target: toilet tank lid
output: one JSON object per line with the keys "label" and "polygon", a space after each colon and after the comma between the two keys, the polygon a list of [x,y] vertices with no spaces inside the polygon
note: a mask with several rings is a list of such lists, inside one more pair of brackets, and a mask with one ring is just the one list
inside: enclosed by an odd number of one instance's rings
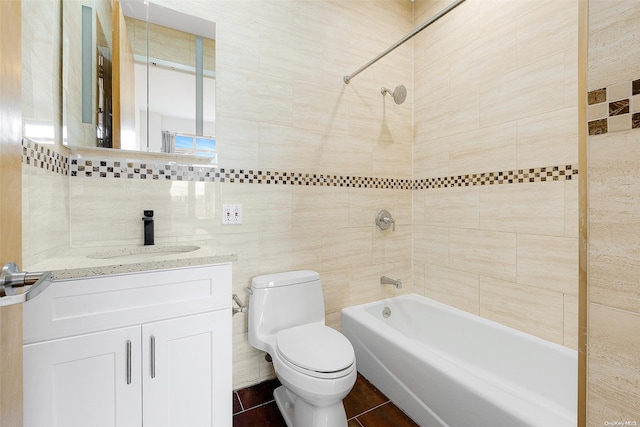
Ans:
{"label": "toilet tank lid", "polygon": [[311,270],[301,270],[297,271],[294,271],[255,276],[252,281],[252,288],[260,289],[263,288],[268,288],[298,284],[319,280],[319,273]]}

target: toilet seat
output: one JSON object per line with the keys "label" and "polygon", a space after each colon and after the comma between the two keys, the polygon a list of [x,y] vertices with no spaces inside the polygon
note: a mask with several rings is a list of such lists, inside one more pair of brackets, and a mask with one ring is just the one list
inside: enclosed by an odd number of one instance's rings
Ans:
{"label": "toilet seat", "polygon": [[276,336],[276,350],[282,361],[295,370],[310,376],[329,379],[342,377],[350,373],[355,360],[355,355],[352,345],[346,337],[337,331],[320,323],[299,326],[279,331]]}

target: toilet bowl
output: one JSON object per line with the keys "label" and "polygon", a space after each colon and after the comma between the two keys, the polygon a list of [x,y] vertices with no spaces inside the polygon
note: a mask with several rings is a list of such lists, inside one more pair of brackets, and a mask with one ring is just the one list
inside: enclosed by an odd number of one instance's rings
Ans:
{"label": "toilet bowl", "polygon": [[250,293],[249,314],[249,344],[270,354],[276,375],[282,384],[274,393],[277,405],[289,427],[347,427],[347,421],[342,400],[349,392],[355,383],[357,375],[354,350],[347,338],[324,323],[324,304],[319,274],[313,271],[306,270],[259,276],[253,279]]}

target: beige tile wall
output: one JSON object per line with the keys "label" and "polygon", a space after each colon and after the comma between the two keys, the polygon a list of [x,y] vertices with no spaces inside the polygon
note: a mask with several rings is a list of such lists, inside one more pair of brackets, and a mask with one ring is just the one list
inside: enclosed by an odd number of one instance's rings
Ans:
{"label": "beige tile wall", "polygon": [[22,51],[22,72],[23,78],[21,90],[23,124],[41,124],[50,128],[50,142],[61,134],[60,123],[61,112],[60,105],[60,90],[59,86],[60,76],[60,39],[48,36],[58,31],[60,19],[60,2],[53,0],[44,2],[33,2],[27,1],[21,3],[22,15],[22,29],[21,33],[22,45],[30,47]]}
{"label": "beige tile wall", "polygon": [[68,177],[60,174],[55,174],[37,167],[23,166],[22,199],[23,215],[23,263],[26,269],[29,265],[53,256],[70,248],[69,239],[70,228],[69,221],[69,212],[70,206]]}
{"label": "beige tile wall", "polygon": [[[414,43],[415,94],[413,162],[414,179],[445,177],[543,167],[577,164],[577,1],[517,1],[472,0],[464,3],[417,37]],[[577,184],[571,180],[554,181],[416,190],[414,196],[413,274],[414,286],[428,296],[572,348],[577,348],[578,244],[577,237]],[[416,25],[443,8],[446,2],[416,1]]]}
{"label": "beige tile wall", "polygon": [[[256,274],[298,269],[313,269],[320,272],[323,281],[328,325],[339,329],[340,311],[343,307],[395,295],[395,288],[379,286],[379,277],[384,274],[404,279],[404,292],[411,292],[411,207],[411,190],[401,190],[255,184],[213,183],[81,178],[70,178],[71,246],[94,246],[97,240],[104,245],[141,244],[141,211],[152,208],[155,212],[156,243],[186,242],[207,239],[214,245],[237,253],[238,261],[233,263],[233,291],[246,301],[248,297],[245,289]],[[237,314],[234,319],[234,387],[254,383],[273,375],[262,354],[250,348],[247,342],[247,316]],[[235,226],[220,225],[220,208],[223,203],[243,204],[243,224]],[[396,219],[396,232],[378,230],[374,223],[375,212],[382,207],[390,207]]]}
{"label": "beige tile wall", "polygon": [[[589,164],[588,197],[589,229],[588,270],[589,274],[587,398],[588,402],[587,425],[596,427],[613,422],[629,422],[640,423],[640,335],[640,290],[638,280],[640,276],[640,219],[639,215],[640,195],[640,129],[588,136],[588,160]],[[640,9],[636,1],[622,0],[609,1],[591,0],[589,4],[589,37],[588,90],[593,90],[640,78],[640,54],[637,47],[640,42]]]}
{"label": "beige tile wall", "polygon": [[[58,155],[62,149],[54,144],[54,139],[60,141],[62,133],[61,127],[62,117],[60,85],[61,79],[61,43],[58,26],[61,19],[61,3],[57,0],[50,1],[21,1],[22,17],[22,46],[29,47],[22,50],[22,103],[23,129],[26,125],[35,123],[50,127],[52,137],[40,139],[42,152],[30,154],[32,159],[48,157],[47,149],[55,149]],[[33,167],[33,162],[23,166],[22,189],[23,229],[23,267],[51,256],[56,253],[69,248],[69,198],[67,177],[58,173],[52,173],[52,168],[59,167],[59,159],[56,166]]]}
{"label": "beige tile wall", "polygon": [[[222,167],[416,179],[577,163],[575,53],[576,2],[468,1],[452,14],[357,77],[346,87],[341,79],[407,33],[415,25],[410,1],[298,1],[212,2],[194,0],[165,4],[217,22],[217,129]],[[299,268],[315,268],[323,275],[328,323],[338,328],[341,307],[394,295],[394,289],[377,284],[381,274],[404,279],[404,292],[414,291],[569,346],[576,347],[577,237],[577,186],[571,181],[416,190],[147,181],[70,177],[68,184],[69,235],[72,246],[115,245],[140,241],[140,210],[155,209],[158,243],[210,238],[215,244],[236,250],[233,291],[246,300],[245,288],[255,274]],[[273,376],[270,366],[246,342],[246,316],[234,316],[234,388]],[[220,225],[221,203],[242,203],[245,222],[240,226]],[[397,220],[396,232],[376,230],[372,220],[379,208],[388,208]],[[408,100],[400,106],[381,96],[379,87],[403,84],[408,88]],[[415,23],[421,22],[447,2],[415,2]],[[39,180],[42,190],[63,191],[64,182]],[[30,225],[46,216],[29,205],[27,217]]]}
{"label": "beige tile wall", "polygon": [[[407,45],[345,86],[342,79],[410,30],[412,23],[412,4],[403,0],[381,2],[368,0],[340,2],[258,1],[254,2],[200,1],[169,2],[165,5],[217,22],[217,43],[216,124],[221,168],[280,170],[367,177],[411,179],[411,88],[412,84],[411,47]],[[380,275],[402,278],[405,292],[411,292],[411,190],[198,182],[160,181],[74,177],[69,179],[69,205],[71,246],[140,244],[142,209],[155,210],[156,243],[208,239],[239,254],[233,266],[233,291],[247,302],[246,289],[254,275],[293,269],[314,269],[321,272],[325,293],[328,324],[339,329],[341,308],[394,295],[394,288],[379,286]],[[271,366],[264,361],[263,354],[247,345],[247,316],[234,316],[234,388],[252,384],[273,376]],[[222,203],[243,204],[243,225],[222,227],[220,216]],[[380,95],[381,86],[407,85],[409,98],[402,106]],[[386,207],[396,219],[396,232],[378,230],[374,223],[375,213]]]}

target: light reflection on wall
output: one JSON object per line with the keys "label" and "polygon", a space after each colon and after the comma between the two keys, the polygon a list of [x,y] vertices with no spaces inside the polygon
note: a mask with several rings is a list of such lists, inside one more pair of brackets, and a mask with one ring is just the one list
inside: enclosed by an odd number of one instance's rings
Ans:
{"label": "light reflection on wall", "polygon": [[23,127],[23,133],[24,137],[39,143],[44,144],[55,144],[55,130],[53,122],[41,121],[34,121],[24,120]]}

